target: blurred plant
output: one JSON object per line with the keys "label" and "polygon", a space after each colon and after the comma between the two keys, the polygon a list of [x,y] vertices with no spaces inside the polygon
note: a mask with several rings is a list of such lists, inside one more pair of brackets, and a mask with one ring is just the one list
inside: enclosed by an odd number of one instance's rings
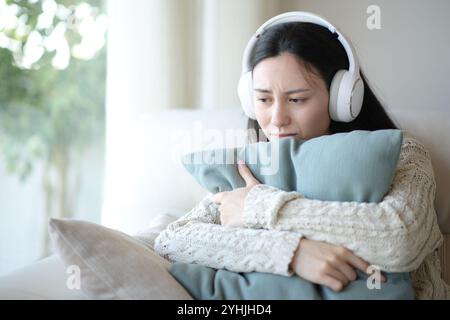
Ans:
{"label": "blurred plant", "polygon": [[107,27],[107,19],[101,10],[102,0],[88,0],[83,2],[72,0],[0,0],[0,149],[9,173],[17,175],[24,183],[37,165],[43,164],[43,187],[46,199],[46,212],[44,233],[43,256],[47,255],[49,251],[47,224],[48,217],[69,217],[73,215],[73,200],[76,195],[78,183],[70,183],[69,169],[76,171],[77,165],[83,152],[96,141],[102,141],[104,134],[104,115],[106,64],[105,35]]}

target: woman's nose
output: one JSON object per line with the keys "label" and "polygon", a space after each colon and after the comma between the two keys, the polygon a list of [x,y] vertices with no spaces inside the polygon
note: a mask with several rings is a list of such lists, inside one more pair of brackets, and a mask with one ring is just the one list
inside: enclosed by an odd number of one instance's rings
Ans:
{"label": "woman's nose", "polygon": [[282,103],[276,102],[272,109],[272,123],[274,126],[281,127],[286,126],[289,124],[290,118],[287,110],[286,109],[286,105],[285,107]]}

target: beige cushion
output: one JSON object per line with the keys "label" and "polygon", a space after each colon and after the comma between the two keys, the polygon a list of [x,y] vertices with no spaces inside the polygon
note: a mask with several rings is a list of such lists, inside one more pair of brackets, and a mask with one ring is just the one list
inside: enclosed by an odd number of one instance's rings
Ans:
{"label": "beige cushion", "polygon": [[168,262],[159,256],[155,252],[138,240],[124,233],[101,226],[90,222],[73,220],[49,219],[49,230],[54,247],[62,259],[66,267],[77,265],[80,271],[81,289],[88,298],[95,299],[193,299],[186,291],[167,271]]}

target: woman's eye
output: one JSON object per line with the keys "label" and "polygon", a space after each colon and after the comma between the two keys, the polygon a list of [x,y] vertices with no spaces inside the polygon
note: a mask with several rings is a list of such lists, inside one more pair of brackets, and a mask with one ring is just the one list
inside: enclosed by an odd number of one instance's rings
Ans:
{"label": "woman's eye", "polygon": [[306,101],[306,98],[298,98],[296,99],[289,99],[291,102],[296,103],[302,103]]}
{"label": "woman's eye", "polygon": [[[295,103],[296,104],[305,102],[308,99],[304,98],[298,98],[294,99],[289,99],[289,102]],[[257,98],[256,100],[261,102],[261,103],[265,104],[270,102],[270,98]]]}

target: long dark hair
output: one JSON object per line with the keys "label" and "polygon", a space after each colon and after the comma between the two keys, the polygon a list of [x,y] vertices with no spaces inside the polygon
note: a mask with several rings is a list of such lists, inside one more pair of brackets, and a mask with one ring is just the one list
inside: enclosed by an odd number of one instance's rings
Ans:
{"label": "long dark hair", "polygon": [[[291,22],[274,26],[270,28],[260,36],[255,45],[250,61],[252,71],[258,63],[267,58],[275,57],[285,52],[291,53],[296,56],[309,72],[314,72],[311,65],[319,72],[319,76],[325,81],[329,92],[333,77],[338,70],[343,69],[348,69],[349,65],[347,55],[344,48],[336,36],[326,28],[312,23],[300,22]],[[363,130],[398,129],[385,110],[371,89],[363,72],[361,70],[361,76],[364,83],[364,97],[361,111],[356,119],[349,123],[330,121],[330,133],[349,132],[355,130]],[[249,118],[248,123],[248,129],[252,129],[256,130],[256,137],[258,141],[262,140],[259,134],[261,129],[257,121]]]}

